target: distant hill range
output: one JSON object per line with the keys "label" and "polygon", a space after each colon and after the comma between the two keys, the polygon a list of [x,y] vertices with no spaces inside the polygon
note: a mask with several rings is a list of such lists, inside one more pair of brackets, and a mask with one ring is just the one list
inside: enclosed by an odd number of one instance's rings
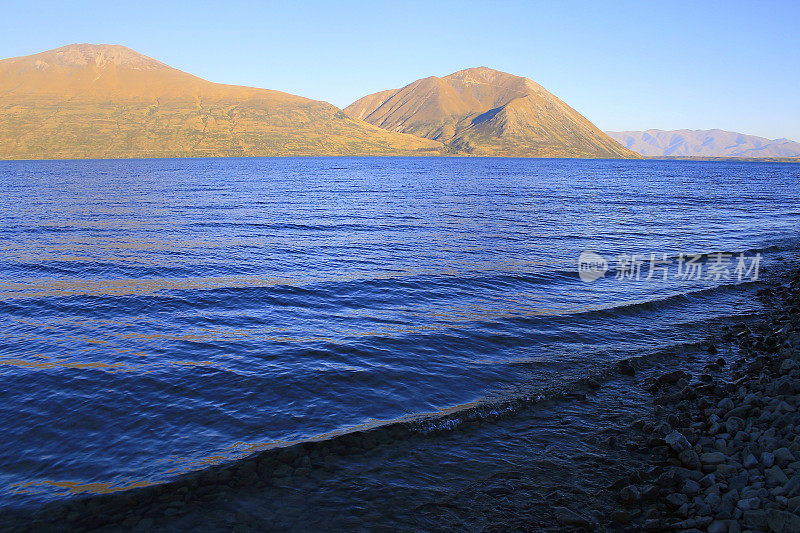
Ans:
{"label": "distant hill range", "polygon": [[592,157],[621,158],[638,157],[635,153],[621,146],[576,111],[532,80],[483,67],[462,70],[441,78],[431,77],[420,79],[400,89],[388,90],[365,96],[344,109],[351,118],[366,121],[389,131],[407,133],[444,143],[451,152],[456,154],[549,157]]}
{"label": "distant hill range", "polygon": [[442,143],[410,135],[390,132],[358,120],[353,120],[333,105],[277,91],[213,83],[175,69],[123,46],[76,44],[33,55],[0,61],[0,159],[224,156],[321,155],[421,155],[441,152]]}
{"label": "distant hill range", "polygon": [[775,140],[716,129],[708,130],[678,130],[668,131],[652,129],[644,131],[605,132],[610,136],[626,147],[644,156],[703,157],[778,158],[789,158],[800,157],[800,144],[784,138]]}

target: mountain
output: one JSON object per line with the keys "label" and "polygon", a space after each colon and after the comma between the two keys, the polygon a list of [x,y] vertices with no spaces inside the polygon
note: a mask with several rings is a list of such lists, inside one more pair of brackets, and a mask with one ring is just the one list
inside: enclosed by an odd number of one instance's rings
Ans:
{"label": "mountain", "polygon": [[715,157],[800,157],[800,144],[784,138],[775,140],[716,129],[708,130],[680,130],[668,131],[652,129],[644,131],[605,132],[610,136],[628,148],[644,156],[682,156]]}
{"label": "mountain", "polygon": [[75,44],[42,53],[0,61],[0,159],[306,155],[402,155],[438,154],[443,145],[435,141],[387,131],[349,117],[333,105],[277,91],[213,83],[173,68],[123,46]]}
{"label": "mountain", "polygon": [[462,70],[441,78],[431,77],[418,80],[400,89],[383,91],[360,98],[344,110],[351,118],[363,120],[390,131],[412,134],[446,143],[451,152],[487,156],[572,157],[639,157],[635,153],[621,146],[573,109],[532,80],[483,67]]}

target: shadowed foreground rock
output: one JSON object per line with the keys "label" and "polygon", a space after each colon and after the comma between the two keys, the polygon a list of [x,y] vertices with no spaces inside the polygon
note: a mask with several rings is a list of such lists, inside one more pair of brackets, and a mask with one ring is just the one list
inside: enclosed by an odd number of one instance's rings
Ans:
{"label": "shadowed foreground rock", "polygon": [[726,364],[724,358],[710,364],[696,382],[689,384],[689,376],[651,380],[648,384],[660,407],[661,419],[657,423],[643,422],[637,426],[644,432],[653,434],[649,444],[659,459],[654,467],[633,477],[642,478],[620,488],[618,498],[625,508],[615,513],[616,525],[621,529],[656,531],[706,531],[716,533],[748,531],[800,532],[800,363],[800,275],[796,271],[770,291],[762,291],[762,296],[773,299],[775,311],[761,323],[735,326],[724,331],[721,340],[735,343],[744,351],[745,357],[737,361],[727,379],[716,377]]}

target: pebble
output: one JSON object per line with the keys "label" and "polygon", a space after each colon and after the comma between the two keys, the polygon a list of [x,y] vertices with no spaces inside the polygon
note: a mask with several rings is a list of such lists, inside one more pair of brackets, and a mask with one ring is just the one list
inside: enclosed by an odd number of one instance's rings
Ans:
{"label": "pebble", "polygon": [[779,466],[774,466],[766,470],[765,474],[766,480],[768,484],[782,486],[780,485],[785,485],[789,482],[788,478]]}
{"label": "pebble", "polygon": [[700,458],[700,462],[706,465],[718,465],[724,463],[728,458],[721,452],[717,451],[715,452],[709,452],[701,453],[699,457]]}
{"label": "pebble", "polygon": [[769,452],[763,452],[761,456],[761,463],[764,467],[768,468],[773,466],[775,459],[775,457],[773,453]]}
{"label": "pebble", "polygon": [[666,502],[676,508],[680,507],[688,502],[688,497],[681,493],[672,493],[665,498]]}
{"label": "pebble", "polygon": [[[632,515],[638,529],[653,530],[707,531],[711,533],[740,533],[744,531],[800,532],[800,343],[800,271],[794,271],[787,282],[764,293],[774,302],[774,310],[762,321],[733,325],[721,339],[738,344],[744,356],[730,365],[723,359],[705,365],[706,371],[692,384],[690,375],[676,371],[645,380],[645,388],[655,395],[656,413],[655,429],[667,423],[662,447],[654,440],[651,448],[663,457],[646,488],[648,497],[634,502],[642,510]],[[725,383],[717,373],[724,367],[731,367],[731,383]],[[657,486],[659,498],[651,498]],[[715,350],[726,349],[714,342]],[[624,488],[633,494],[633,487]]]}
{"label": "pebble", "polygon": [[683,493],[692,496],[699,494],[701,490],[700,484],[696,481],[689,479],[691,480],[687,480],[683,487]]}
{"label": "pebble", "polygon": [[592,522],[584,518],[573,511],[564,507],[555,507],[553,511],[557,522],[562,525],[578,528],[590,529],[592,526]]}
{"label": "pebble", "polygon": [[721,520],[714,520],[709,526],[707,530],[708,533],[728,533],[729,529],[728,522]]}
{"label": "pebble", "polygon": [[620,490],[619,496],[621,501],[625,503],[629,503],[638,502],[641,498],[641,493],[637,487],[633,485],[629,485]]}
{"label": "pebble", "polygon": [[704,476],[699,480],[699,484],[704,488],[708,488],[714,486],[716,480],[715,475],[712,473]]}
{"label": "pebble", "polygon": [[757,460],[752,454],[748,454],[744,459],[742,463],[743,467],[749,469],[757,466],[758,465],[758,461]]}
{"label": "pebble", "polygon": [[783,467],[795,462],[795,457],[789,449],[785,447],[782,447],[774,451],[774,456],[775,462],[779,465]]}

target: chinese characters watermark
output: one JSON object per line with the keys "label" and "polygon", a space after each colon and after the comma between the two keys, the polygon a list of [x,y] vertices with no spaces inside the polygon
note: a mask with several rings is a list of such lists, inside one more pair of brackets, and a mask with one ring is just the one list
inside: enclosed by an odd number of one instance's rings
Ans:
{"label": "chinese characters watermark", "polygon": [[578,271],[580,279],[585,282],[592,282],[611,274],[618,280],[647,281],[667,281],[672,278],[684,281],[732,281],[736,283],[758,280],[761,257],[760,253],[748,256],[743,253],[735,254],[721,252],[709,254],[681,254],[671,257],[666,254],[658,254],[652,253],[644,255],[620,254],[611,262],[595,252],[587,250],[581,253],[578,259]]}

